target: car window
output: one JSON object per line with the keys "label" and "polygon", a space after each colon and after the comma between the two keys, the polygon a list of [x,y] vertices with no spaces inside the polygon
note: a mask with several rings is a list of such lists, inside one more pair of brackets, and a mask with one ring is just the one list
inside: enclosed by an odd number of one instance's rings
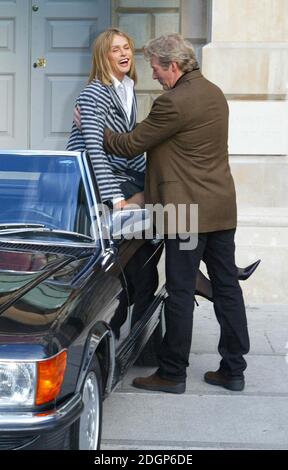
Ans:
{"label": "car window", "polygon": [[89,207],[78,160],[76,157],[47,155],[2,155],[0,157],[0,224],[41,224],[48,228],[80,233],[86,235],[90,235],[91,219]]}

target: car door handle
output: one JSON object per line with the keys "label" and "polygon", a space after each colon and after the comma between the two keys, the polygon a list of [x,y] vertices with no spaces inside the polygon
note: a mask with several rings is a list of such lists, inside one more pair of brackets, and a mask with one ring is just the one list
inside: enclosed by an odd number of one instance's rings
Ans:
{"label": "car door handle", "polygon": [[103,258],[101,263],[101,267],[103,268],[105,272],[109,270],[113,265],[115,261],[117,253],[117,249],[113,248],[115,247],[111,247],[107,249],[106,249],[103,254]]}

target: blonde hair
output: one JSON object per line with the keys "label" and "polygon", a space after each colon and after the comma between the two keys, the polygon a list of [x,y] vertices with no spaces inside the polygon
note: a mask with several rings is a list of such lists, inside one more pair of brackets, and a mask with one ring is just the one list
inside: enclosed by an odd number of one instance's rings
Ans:
{"label": "blonde hair", "polygon": [[98,36],[94,42],[93,46],[92,59],[92,66],[88,80],[88,83],[95,79],[99,80],[104,84],[108,85],[112,85],[111,72],[111,68],[108,57],[108,54],[111,48],[114,36],[116,35],[124,37],[127,41],[132,51],[131,66],[128,76],[135,81],[135,85],[137,82],[137,78],[134,55],[135,49],[134,43],[132,39],[128,34],[121,31],[116,28],[109,28]]}
{"label": "blonde hair", "polygon": [[180,70],[184,73],[199,69],[199,66],[196,59],[195,52],[191,43],[183,38],[180,34],[176,33],[163,35],[158,38],[150,40],[144,47],[144,52],[145,58],[150,60],[153,56],[157,58],[159,65],[167,70],[172,62],[176,62]]}

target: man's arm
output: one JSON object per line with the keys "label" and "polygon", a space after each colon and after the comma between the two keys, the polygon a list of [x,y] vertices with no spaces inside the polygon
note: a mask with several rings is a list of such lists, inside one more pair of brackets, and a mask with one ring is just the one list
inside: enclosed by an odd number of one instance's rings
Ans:
{"label": "man's arm", "polygon": [[169,91],[156,99],[148,116],[145,120],[138,124],[136,128],[131,132],[122,134],[115,133],[108,129],[105,129],[104,140],[104,145],[107,151],[128,158],[132,158],[158,145],[176,134],[181,127],[181,116],[175,105],[169,97]]}

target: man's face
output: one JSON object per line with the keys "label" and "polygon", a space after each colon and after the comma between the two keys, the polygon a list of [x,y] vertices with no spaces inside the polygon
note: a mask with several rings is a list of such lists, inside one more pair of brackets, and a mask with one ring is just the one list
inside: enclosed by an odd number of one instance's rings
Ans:
{"label": "man's face", "polygon": [[153,71],[152,73],[152,77],[154,80],[158,80],[159,82],[162,86],[164,90],[167,90],[172,89],[178,79],[179,78],[175,72],[173,65],[173,63],[169,65],[168,69],[164,69],[161,65],[159,65],[158,59],[154,56],[152,56],[150,63],[151,67]]}

